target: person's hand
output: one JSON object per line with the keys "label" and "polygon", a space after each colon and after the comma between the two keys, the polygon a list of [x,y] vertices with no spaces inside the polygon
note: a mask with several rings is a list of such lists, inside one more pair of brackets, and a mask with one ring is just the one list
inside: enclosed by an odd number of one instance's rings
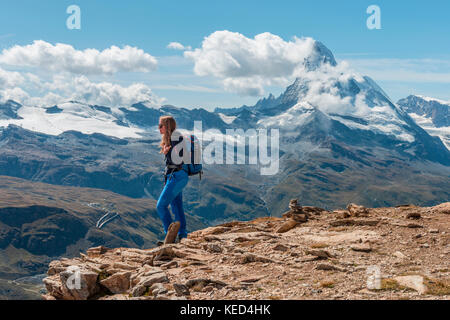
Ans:
{"label": "person's hand", "polygon": [[167,154],[169,151],[171,147],[172,146],[164,146],[163,151],[164,154]]}

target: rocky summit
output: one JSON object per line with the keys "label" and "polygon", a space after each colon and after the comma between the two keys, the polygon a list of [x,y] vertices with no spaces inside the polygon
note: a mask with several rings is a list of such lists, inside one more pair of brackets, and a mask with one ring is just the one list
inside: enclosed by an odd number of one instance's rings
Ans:
{"label": "rocky summit", "polygon": [[190,233],[188,237],[181,242],[148,249],[94,247],[74,258],[53,261],[49,264],[48,275],[44,280],[47,291],[43,299],[99,299],[103,300],[120,299],[249,299],[450,299],[450,202],[430,207],[420,207],[413,205],[401,205],[394,207],[368,208],[352,203],[345,209],[330,211],[321,208],[301,205],[294,198],[289,205],[289,210],[279,218],[267,217],[245,222],[230,222]]}

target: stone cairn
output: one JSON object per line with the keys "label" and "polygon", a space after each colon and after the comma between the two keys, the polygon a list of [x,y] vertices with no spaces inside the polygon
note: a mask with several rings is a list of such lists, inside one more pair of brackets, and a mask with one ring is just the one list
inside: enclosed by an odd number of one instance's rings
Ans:
{"label": "stone cairn", "polygon": [[290,210],[283,214],[282,217],[287,219],[287,221],[280,226],[276,231],[278,233],[283,233],[288,231],[296,227],[298,224],[307,222],[310,215],[306,212],[302,210],[304,209],[299,205],[298,204],[298,200],[296,199],[292,199],[289,204],[289,208]]}

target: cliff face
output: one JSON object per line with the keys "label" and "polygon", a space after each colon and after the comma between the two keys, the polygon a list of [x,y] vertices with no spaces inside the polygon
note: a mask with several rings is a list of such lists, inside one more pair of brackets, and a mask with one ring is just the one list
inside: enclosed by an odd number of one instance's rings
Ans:
{"label": "cliff face", "polygon": [[280,218],[261,218],[248,222],[232,222],[194,232],[181,242],[145,250],[125,248],[110,249],[103,247],[92,248],[78,258],[57,260],[50,263],[47,277],[44,281],[48,292],[44,299],[401,299],[450,299],[450,202],[431,207],[419,207],[408,205],[386,208],[367,208],[351,204],[344,210],[328,211],[315,207],[303,207],[291,200],[289,211]]}

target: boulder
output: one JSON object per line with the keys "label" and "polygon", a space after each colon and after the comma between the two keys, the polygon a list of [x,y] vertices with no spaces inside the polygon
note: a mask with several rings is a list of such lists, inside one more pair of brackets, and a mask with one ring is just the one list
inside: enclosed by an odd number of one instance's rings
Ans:
{"label": "boulder", "polygon": [[140,278],[140,280],[138,284],[138,286],[141,285],[147,287],[149,287],[155,283],[160,283],[167,282],[169,281],[165,273],[163,272],[159,272],[161,273],[156,273],[148,276],[144,276]]}
{"label": "boulder", "polygon": [[419,219],[421,218],[421,214],[417,212],[411,212],[407,214],[406,217],[408,219]]}
{"label": "boulder", "polygon": [[350,212],[349,214],[348,210],[335,210],[334,209],[333,214],[335,214],[337,218],[341,219],[345,219],[350,217]]}
{"label": "boulder", "polygon": [[103,254],[104,254],[110,250],[110,249],[103,246],[97,246],[99,247],[94,247],[87,250],[87,256],[90,257],[97,257]]}
{"label": "boulder", "polygon": [[92,271],[88,270],[81,269],[76,267],[73,268],[69,267],[64,271],[59,274],[60,279],[62,286],[62,292],[64,300],[86,300],[94,295],[99,292],[100,288],[97,282],[98,274]]}
{"label": "boulder", "polygon": [[129,271],[125,272],[120,272],[116,273],[109,277],[105,279],[100,281],[100,284],[107,288],[111,293],[116,294],[123,293],[127,291],[129,289],[130,285],[130,279],[131,273],[132,272]]}
{"label": "boulder", "polygon": [[59,273],[65,270],[67,266],[63,266],[61,262],[58,260],[54,260],[49,263],[49,268],[47,272],[48,275],[51,276]]}
{"label": "boulder", "polygon": [[62,289],[61,280],[60,282],[59,274],[55,275],[54,275],[44,278],[43,281],[44,284],[48,293],[48,295],[52,296],[56,299],[63,299],[64,295]]}
{"label": "boulder", "polygon": [[433,207],[433,211],[437,213],[448,214],[450,214],[450,202],[447,202]]}
{"label": "boulder", "polygon": [[298,222],[292,219],[289,219],[279,227],[276,231],[276,233],[284,233],[294,228],[298,225]]}
{"label": "boulder", "polygon": [[163,261],[170,260],[171,260],[176,257],[176,254],[173,248],[171,247],[164,246],[157,252],[154,258],[154,261],[161,260],[165,260]]}
{"label": "boulder", "polygon": [[153,286],[156,283],[162,283],[169,282],[169,280],[164,272],[158,272],[147,276],[143,275],[139,278],[138,279],[138,283],[132,288],[130,292],[133,297],[138,297],[142,296],[146,292],[148,288]]}
{"label": "boulder", "polygon": [[138,285],[134,287],[133,287],[130,293],[133,297],[138,297],[142,296],[146,291],[147,289],[148,288],[142,285]]}
{"label": "boulder", "polygon": [[299,223],[303,223],[308,221],[308,216],[305,214],[293,214],[292,217],[293,220]]}
{"label": "boulder", "polygon": [[175,291],[178,296],[186,296],[190,295],[190,293],[189,288],[185,285],[183,284],[175,283],[174,282],[173,287]]}
{"label": "boulder", "polygon": [[347,205],[347,209],[351,217],[367,216],[369,214],[369,210],[363,206],[354,204],[355,203],[351,203]]}
{"label": "boulder", "polygon": [[161,283],[154,283],[149,289],[152,295],[156,296],[160,295],[164,295],[164,294],[168,293],[168,291],[166,287]]}

